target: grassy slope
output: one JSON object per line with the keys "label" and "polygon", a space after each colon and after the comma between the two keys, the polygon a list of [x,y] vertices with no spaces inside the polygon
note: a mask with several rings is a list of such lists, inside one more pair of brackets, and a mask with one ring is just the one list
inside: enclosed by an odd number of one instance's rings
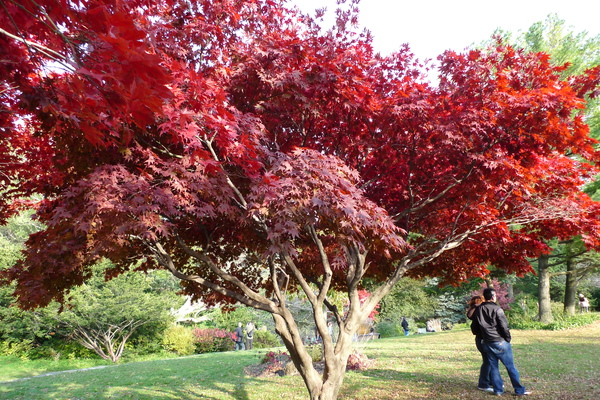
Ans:
{"label": "grassy slope", "polygon": [[[63,400],[142,399],[154,400],[239,399],[245,400],[306,399],[307,393],[299,376],[259,378],[244,376],[243,367],[256,362],[265,351],[250,351],[208,354],[184,358],[133,363],[99,369],[38,377],[0,384],[0,399],[23,400],[59,399]],[[348,372],[339,398],[344,400],[423,399],[484,399],[490,396],[475,389],[480,357],[475,348],[472,335],[467,329],[446,332],[372,341],[362,350],[377,362],[368,370],[361,372]],[[523,383],[535,394],[530,398],[561,400],[600,400],[600,321],[589,326],[563,331],[513,331],[515,358]],[[1,358],[0,381],[28,374],[20,362],[7,367]],[[505,371],[501,371],[508,389],[512,390]],[[49,369],[36,365],[34,374]]]}

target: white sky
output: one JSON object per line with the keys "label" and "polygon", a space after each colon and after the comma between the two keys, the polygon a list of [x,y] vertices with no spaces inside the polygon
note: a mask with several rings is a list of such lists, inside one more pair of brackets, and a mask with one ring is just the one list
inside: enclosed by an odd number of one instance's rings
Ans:
{"label": "white sky", "polygon": [[[407,43],[418,58],[422,60],[429,58],[434,59],[446,49],[461,51],[472,44],[478,44],[489,38],[497,27],[514,33],[527,30],[533,23],[544,20],[550,14],[556,14],[577,32],[587,31],[589,36],[600,36],[600,0],[410,0],[362,0],[360,6],[360,23],[373,33],[375,50],[387,54],[398,49],[401,44]],[[336,10],[336,0],[289,0],[305,11],[312,11],[317,8],[327,7],[329,14]]]}

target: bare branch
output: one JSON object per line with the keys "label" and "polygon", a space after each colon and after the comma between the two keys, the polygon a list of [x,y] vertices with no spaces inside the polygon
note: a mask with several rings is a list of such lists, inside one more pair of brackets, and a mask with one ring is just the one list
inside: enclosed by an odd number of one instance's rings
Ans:
{"label": "bare branch", "polygon": [[158,262],[167,269],[175,276],[180,279],[189,281],[193,281],[218,293],[236,300],[245,305],[270,312],[275,312],[277,308],[275,304],[270,300],[252,290],[248,287],[236,277],[220,269],[209,257],[190,248],[178,238],[178,243],[184,251],[206,265],[222,279],[233,284],[241,290],[244,294],[233,291],[215,283],[211,282],[196,274],[186,274],[180,271],[175,267],[174,263],[169,254],[160,243],[156,242],[151,246],[148,242],[147,245],[154,254]]}
{"label": "bare branch", "polygon": [[55,61],[60,62],[64,65],[68,65],[68,58],[60,53],[42,45],[38,43],[30,41],[26,39],[12,34],[5,30],[0,27],[0,33],[1,33],[15,40],[25,44],[29,47],[35,48],[36,50],[50,58]]}
{"label": "bare branch", "polygon": [[311,224],[306,227],[312,239],[317,246],[320,256],[324,272],[319,294],[318,297],[318,302],[321,303],[324,301],[331,285],[333,274],[329,261],[328,256],[325,250],[322,242],[318,235],[314,226]]}

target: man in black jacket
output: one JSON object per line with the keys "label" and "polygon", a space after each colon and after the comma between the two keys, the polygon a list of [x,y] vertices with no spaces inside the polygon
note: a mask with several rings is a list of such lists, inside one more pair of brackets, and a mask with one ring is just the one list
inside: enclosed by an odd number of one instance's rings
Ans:
{"label": "man in black jacket", "polygon": [[512,348],[510,344],[511,338],[507,320],[503,310],[496,303],[496,293],[494,289],[490,288],[485,288],[483,295],[486,301],[478,307],[473,316],[473,323],[476,324],[482,337],[483,346],[489,358],[494,395],[501,395],[504,391],[502,378],[500,376],[498,360],[502,362],[506,368],[512,384],[515,391],[515,395],[519,396],[532,394],[527,391],[520,381],[519,373],[514,364]]}

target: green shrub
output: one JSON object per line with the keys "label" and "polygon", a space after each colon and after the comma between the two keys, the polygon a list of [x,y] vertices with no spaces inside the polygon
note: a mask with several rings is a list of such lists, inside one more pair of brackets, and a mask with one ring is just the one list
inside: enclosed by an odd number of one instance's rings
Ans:
{"label": "green shrub", "polygon": [[587,325],[600,319],[600,314],[596,313],[586,313],[571,315],[564,314],[562,303],[554,302],[551,306],[554,321],[550,323],[543,323],[537,320],[537,316],[533,316],[532,314],[512,313],[509,316],[509,324],[511,328],[516,329],[530,330],[534,329],[545,330],[560,330],[573,328]]}
{"label": "green shrub", "polygon": [[55,354],[55,358],[72,360],[76,359],[85,358],[83,359],[99,358],[99,356],[92,350],[86,348],[82,346],[78,343],[74,341],[70,340],[62,340],[59,342],[53,342],[51,346]]}
{"label": "green shrub", "polygon": [[160,353],[164,351],[163,342],[163,336],[157,335],[150,336],[138,336],[135,340],[127,341],[126,346],[127,350],[124,356],[130,356],[134,358],[137,356],[143,356]]}
{"label": "green shrub", "polygon": [[318,344],[314,345],[311,345],[306,347],[308,354],[310,355],[313,362],[318,362],[322,360],[323,358],[323,354],[322,345]]}
{"label": "green shrub", "polygon": [[15,356],[19,358],[24,361],[30,359],[30,352],[33,348],[33,340],[25,339],[19,342],[13,341],[4,341],[0,343],[0,354],[2,355]]}
{"label": "green shrub", "polygon": [[527,330],[534,329],[543,329],[544,324],[531,318],[520,315],[510,315],[509,322],[510,328],[515,329]]}
{"label": "green shrub", "polygon": [[581,314],[577,314],[570,316],[566,316],[563,314],[552,322],[546,325],[543,329],[552,330],[561,330],[574,328],[584,326],[592,323],[600,319],[600,315],[596,313],[585,313]]}
{"label": "green shrub", "polygon": [[275,334],[271,332],[266,330],[261,329],[259,330],[255,330],[254,335],[253,347],[257,349],[276,347],[280,346],[281,344],[279,337]]}
{"label": "green shrub", "polygon": [[195,350],[194,336],[191,329],[178,325],[173,325],[165,330],[163,338],[163,346],[167,351],[171,351],[183,356],[194,354]]}
{"label": "green shrub", "polygon": [[395,337],[403,335],[403,331],[402,327],[398,324],[394,323],[390,321],[381,321],[376,325],[375,329],[380,335],[380,337]]}

